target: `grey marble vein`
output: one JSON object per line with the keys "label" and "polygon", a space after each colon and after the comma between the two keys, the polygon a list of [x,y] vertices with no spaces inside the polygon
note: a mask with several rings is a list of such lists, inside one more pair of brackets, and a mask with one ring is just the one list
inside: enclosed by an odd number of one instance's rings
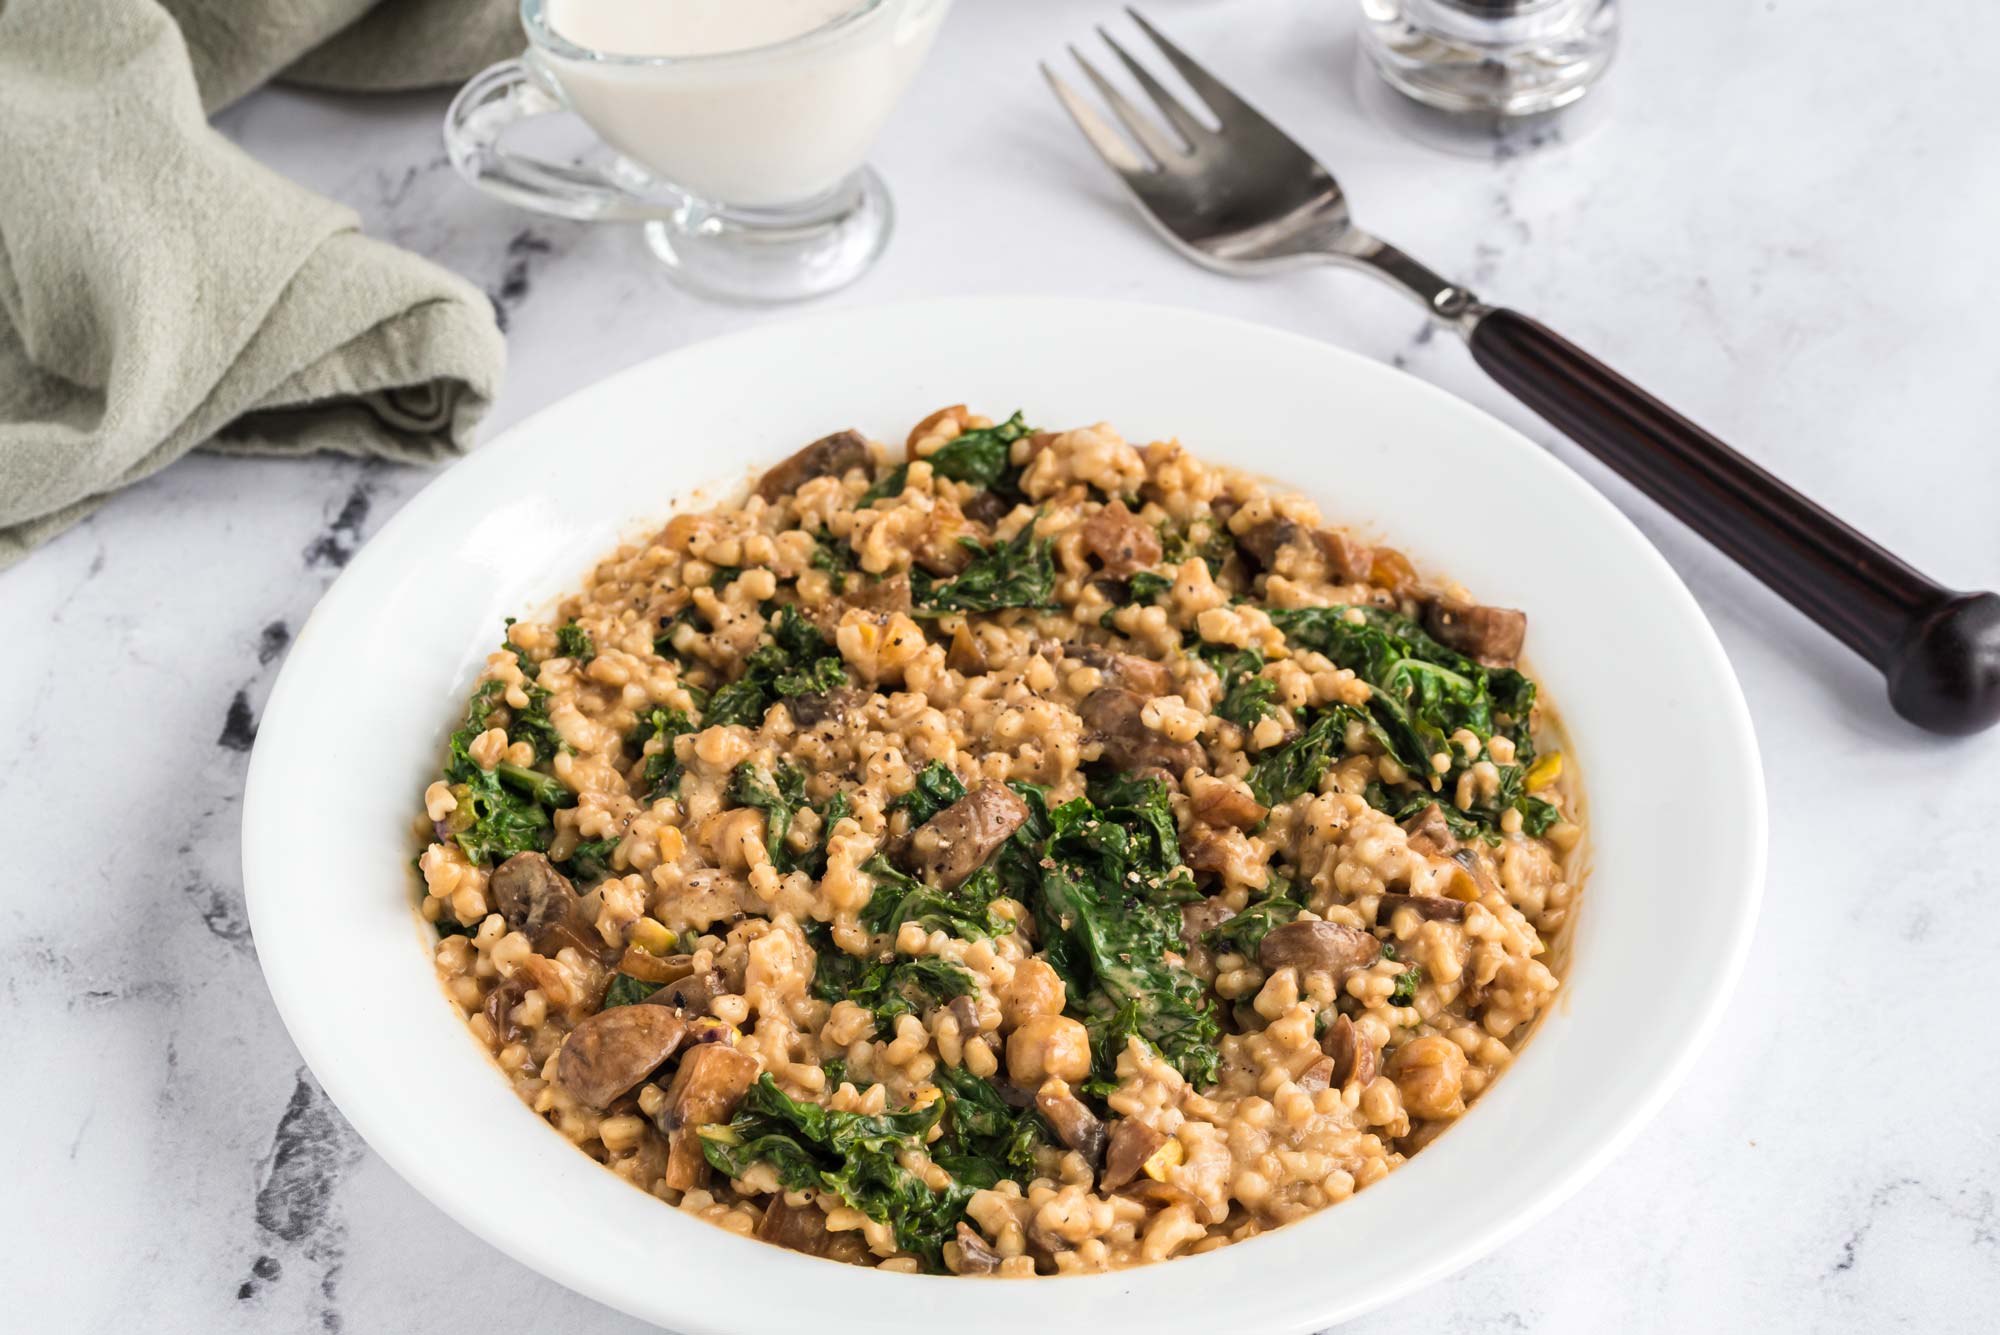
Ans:
{"label": "grey marble vein", "polygon": [[[830,307],[972,291],[1089,294],[1189,305],[1276,323],[1407,367],[1511,422],[1605,489],[1680,570],[1723,638],[1751,700],[1772,793],[1772,877],[1753,956],[1723,1029],[1660,1118],[1573,1200],[1474,1267],[1350,1328],[1361,1332],[1989,1331],[2000,1311],[2000,1047],[1991,1036],[1992,914],[2000,898],[2000,736],[1944,745],[1894,721],[1872,676],[1806,622],[1483,379],[1455,340],[1430,336],[1395,295],[1338,273],[1243,285],[1189,269],[1144,233],[1054,110],[1032,68],[1101,17],[1062,0],[963,3],[875,159],[898,193],[899,233],[880,270]],[[0,1326],[30,1331],[269,1332],[636,1331],[640,1328],[497,1254],[424,1201],[363,1146],[319,1091],[269,1006],[244,913],[236,847],[240,794],[260,711],[292,638],[321,593],[428,475],[345,460],[228,460],[195,455],[134,489],[0,579],[11,643],[0,663],[0,829],[11,875],[0,903],[0,992],[14,1096],[0,1101],[0,1136],[15,1155],[0,1200]],[[1551,323],[1937,575],[1964,584],[2000,586],[2000,374],[1992,317],[2000,171],[1991,86],[2000,10],[1969,0],[1898,9],[1854,0],[1632,5],[1611,118],[1592,134],[1485,162],[1440,156],[1370,124],[1351,83],[1354,6],[1343,0],[1153,0],[1152,13],[1336,165],[1365,221],[1437,267]],[[636,232],[527,217],[463,188],[439,148],[440,93],[361,101],[274,90],[231,108],[220,124],[251,153],[358,210],[371,232],[439,259],[488,291],[509,325],[510,367],[494,430],[609,372],[687,342],[775,317],[691,300],[655,272]]]}

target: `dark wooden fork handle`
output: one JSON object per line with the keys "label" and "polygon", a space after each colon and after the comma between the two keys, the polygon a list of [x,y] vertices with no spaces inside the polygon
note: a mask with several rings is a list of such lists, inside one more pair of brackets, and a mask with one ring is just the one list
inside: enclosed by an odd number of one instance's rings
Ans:
{"label": "dark wooden fork handle", "polygon": [[1514,310],[1494,309],[1480,315],[1469,336],[1473,356],[1492,378],[1885,673],[1891,705],[1906,719],[1935,733],[1970,734],[2000,721],[2000,599],[1993,592],[1954,592],[1929,579],[1551,330]]}

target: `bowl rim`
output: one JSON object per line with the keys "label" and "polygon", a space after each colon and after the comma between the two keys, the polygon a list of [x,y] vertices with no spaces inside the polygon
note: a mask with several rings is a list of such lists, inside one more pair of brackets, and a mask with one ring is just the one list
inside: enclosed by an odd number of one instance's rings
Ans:
{"label": "bowl rim", "polygon": [[[1618,557],[1649,569],[1657,613],[1678,633],[1724,746],[1705,758],[1736,805],[1729,881],[1738,911],[1714,927],[1702,1001],[1685,1014],[1673,1045],[1618,1105],[1617,1121],[1542,1176],[1528,1199],[1342,1296],[1308,1292],[1309,1284],[1237,1287],[1233,1278],[1262,1276],[1329,1218],[1383,1214],[1376,1202],[1439,1176],[1444,1148],[1481,1120],[1477,1114],[1382,1183],[1329,1211],[1253,1240],[1160,1266],[983,1290],[966,1330],[996,1329],[1024,1315],[1099,1312],[1117,1329],[1187,1319],[1229,1280],[1235,1311],[1265,1329],[1307,1332],[1381,1306],[1470,1263],[1546,1216],[1630,1143],[1686,1076],[1719,1023],[1748,954],[1764,884],[1769,834],[1763,774],[1750,713],[1721,645],[1684,584],[1630,520],[1572,470],[1517,431],[1441,388],[1348,350],[1246,320],[1153,304],[1042,296],[939,299],[818,312],[677,348],[587,385],[524,418],[424,486],[354,557],[302,626],[267,702],[246,780],[242,833],[246,903],[268,988],[288,1031],[329,1098],[388,1165],[459,1223],[520,1262],[621,1311],[695,1334],[748,1329],[744,1312],[672,1302],[603,1255],[586,1257],[501,1213],[460,1175],[424,1153],[379,1092],[366,1088],[354,1044],[314,989],[312,951],[298,939],[283,887],[299,870],[292,861],[299,818],[285,792],[315,720],[309,689],[337,624],[365,624],[372,586],[396,578],[395,556],[449,499],[520,461],[565,419],[678,371],[846,325],[851,338],[912,325],[1011,319],[1042,329],[1145,328],[1213,347],[1254,348],[1318,363],[1404,400],[1412,412],[1482,435],[1576,515],[1624,539]],[[715,1237],[676,1239],[717,1266],[770,1273],[756,1328],[779,1329],[809,1314],[828,1335],[875,1328],[883,1300],[949,1293],[914,1288],[958,1281],[829,1265],[684,1219]],[[551,1146],[646,1210],[659,1208],[540,1126]],[[550,1161],[549,1174],[563,1189],[599,1197],[582,1176]],[[1487,1111],[1507,1097],[1511,1081],[1501,1081],[1479,1103]],[[520,1107],[485,1054],[497,1095]],[[662,488],[646,509],[656,515],[675,492]],[[1525,1066],[1550,1038],[1545,1032],[1520,1059]],[[1585,759],[1586,775],[1600,777],[1606,767]],[[871,1306],[842,1313],[851,1299]]]}

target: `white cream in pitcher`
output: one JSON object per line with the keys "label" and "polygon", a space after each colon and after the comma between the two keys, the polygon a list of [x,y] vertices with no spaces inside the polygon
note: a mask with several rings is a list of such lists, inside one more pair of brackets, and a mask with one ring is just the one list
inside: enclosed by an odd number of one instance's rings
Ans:
{"label": "white cream in pitcher", "polygon": [[950,0],[549,0],[549,25],[562,39],[612,57],[667,57],[659,65],[551,58],[549,63],[572,105],[610,145],[666,182],[712,202],[761,208],[797,203],[831,190],[862,165],[868,149],[930,45]]}

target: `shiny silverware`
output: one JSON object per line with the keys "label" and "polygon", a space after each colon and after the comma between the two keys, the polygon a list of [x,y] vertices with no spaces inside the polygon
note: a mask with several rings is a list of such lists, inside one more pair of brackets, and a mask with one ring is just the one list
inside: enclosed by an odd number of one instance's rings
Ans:
{"label": "shiny silverware", "polygon": [[1156,119],[1133,104],[1073,46],[1071,52],[1125,134],[1044,63],[1042,72],[1080,130],[1173,248],[1205,267],[1232,275],[1256,275],[1327,263],[1361,269],[1404,291],[1466,340],[1476,361],[1500,384],[1885,673],[1891,705],[1907,720],[1938,733],[1972,733],[2000,721],[2000,595],[1952,590],[1935,583],[1557,334],[1519,312],[1493,307],[1352,222],[1345,194],[1325,166],[1134,11],[1127,11],[1206,108],[1211,126],[1106,32],[1098,33],[1163,119]]}

